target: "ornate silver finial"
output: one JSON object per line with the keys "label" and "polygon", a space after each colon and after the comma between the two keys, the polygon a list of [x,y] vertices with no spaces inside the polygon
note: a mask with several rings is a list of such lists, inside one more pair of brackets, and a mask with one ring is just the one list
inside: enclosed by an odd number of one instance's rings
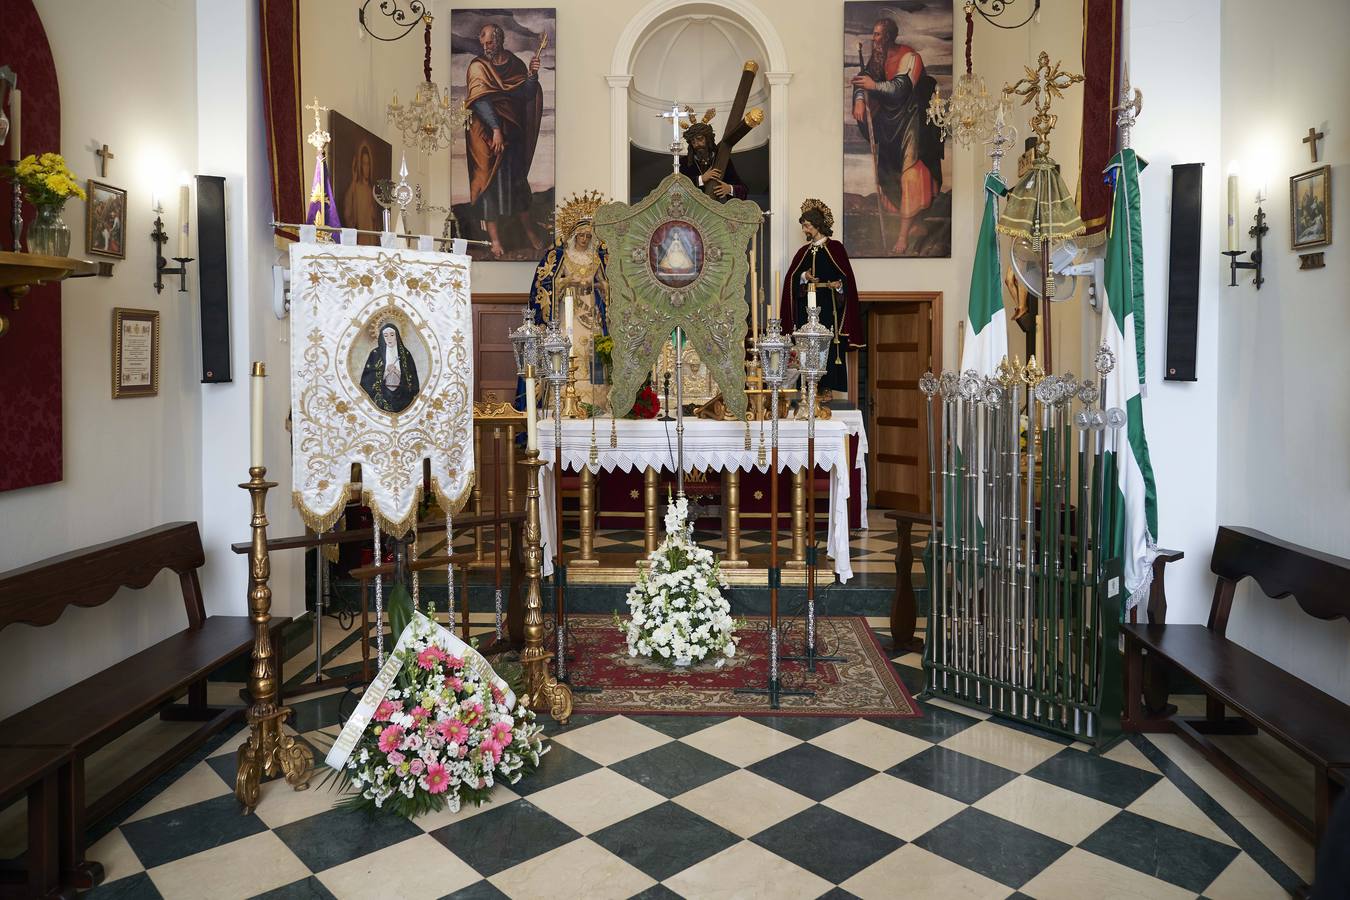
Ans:
{"label": "ornate silver finial", "polygon": [[1127,417],[1124,411],[1118,407],[1112,407],[1105,412],[1105,422],[1107,426],[1113,429],[1118,429],[1125,425]]}
{"label": "ornate silver finial", "polygon": [[937,378],[931,371],[927,371],[919,378],[919,387],[921,391],[927,398],[931,399],[939,391],[939,383]]}
{"label": "ornate silver finial", "polygon": [[1114,107],[1117,112],[1116,123],[1120,130],[1120,145],[1122,149],[1129,148],[1131,144],[1131,132],[1136,120],[1142,109],[1142,92],[1136,88],[1131,97],[1131,88],[1128,71],[1128,64],[1123,70],[1121,93],[1118,106]]}
{"label": "ornate silver finial", "polygon": [[1078,391],[1078,397],[1081,403],[1087,407],[1092,407],[1097,403],[1099,396],[1099,392],[1098,387],[1089,380],[1084,380]]}
{"label": "ornate silver finial", "polygon": [[1089,414],[1086,410],[1081,410],[1074,415],[1074,425],[1081,430],[1087,430],[1090,426],[1091,422],[1091,418]]}
{"label": "ornate silver finial", "polygon": [[978,372],[973,369],[967,369],[961,375],[958,388],[961,398],[968,402],[974,401],[981,392],[981,381]]}
{"label": "ornate silver finial", "polygon": [[941,376],[939,383],[941,396],[947,400],[953,400],[957,396],[959,389],[959,378],[954,371],[944,371]]}
{"label": "ornate silver finial", "polygon": [[1037,402],[1043,405],[1048,405],[1055,402],[1058,395],[1058,377],[1053,375],[1047,375],[1036,384],[1033,390],[1034,396]]}
{"label": "ornate silver finial", "polygon": [[1115,354],[1103,343],[1099,348],[1094,357],[1094,367],[1099,375],[1104,376],[1108,374],[1114,369],[1115,363]]}
{"label": "ornate silver finial", "polygon": [[1001,161],[1006,154],[1016,143],[1017,129],[1006,123],[1006,101],[1000,100],[992,137],[985,142],[990,145],[991,172],[997,176],[1001,176]]}
{"label": "ornate silver finial", "polygon": [[401,158],[399,174],[399,181],[394,186],[391,192],[392,201],[399,206],[401,213],[405,213],[408,207],[413,201],[415,194],[414,187],[408,182],[408,171],[406,163],[406,153]]}

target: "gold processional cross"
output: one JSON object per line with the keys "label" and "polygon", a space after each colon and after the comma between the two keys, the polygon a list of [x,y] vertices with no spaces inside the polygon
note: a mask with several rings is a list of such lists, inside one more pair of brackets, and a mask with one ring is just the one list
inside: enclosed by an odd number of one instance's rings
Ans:
{"label": "gold processional cross", "polygon": [[1025,77],[1011,85],[1004,86],[1004,94],[1022,96],[1022,106],[1034,101],[1036,111],[1030,121],[1031,130],[1035,133],[1037,142],[1035,150],[1037,157],[1047,157],[1049,152],[1049,134],[1057,122],[1057,116],[1049,112],[1052,99],[1063,97],[1062,91],[1073,84],[1084,81],[1084,75],[1062,71],[1060,62],[1050,65],[1048,55],[1044,50],[1039,53],[1037,68],[1024,67]]}
{"label": "gold processional cross", "polygon": [[314,119],[314,130],[307,138],[307,142],[314,146],[319,155],[323,154],[324,147],[331,139],[329,134],[323,127],[320,117],[320,113],[329,111],[328,107],[320,105],[316,96],[310,105],[305,106],[305,109],[313,111]]}

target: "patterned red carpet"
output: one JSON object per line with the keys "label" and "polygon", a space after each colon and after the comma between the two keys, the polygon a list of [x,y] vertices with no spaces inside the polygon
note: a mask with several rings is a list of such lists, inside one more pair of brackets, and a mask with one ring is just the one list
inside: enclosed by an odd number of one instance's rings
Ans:
{"label": "patterned red carpet", "polygon": [[[815,673],[808,672],[803,662],[785,661],[780,664],[781,687],[814,690],[811,696],[783,696],[779,710],[770,709],[766,696],[736,693],[736,688],[767,686],[768,674],[766,617],[750,617],[747,626],[737,633],[740,648],[719,668],[709,661],[687,669],[667,666],[629,655],[623,635],[608,615],[575,615],[568,617],[572,651],[569,655],[569,679],[578,686],[601,689],[599,693],[576,693],[576,713],[819,716],[850,716],[919,718],[922,714],[862,617],[830,617],[817,620],[818,650],[846,658],[843,662],[819,662]],[[802,623],[795,622],[780,652],[787,655],[802,650]]]}

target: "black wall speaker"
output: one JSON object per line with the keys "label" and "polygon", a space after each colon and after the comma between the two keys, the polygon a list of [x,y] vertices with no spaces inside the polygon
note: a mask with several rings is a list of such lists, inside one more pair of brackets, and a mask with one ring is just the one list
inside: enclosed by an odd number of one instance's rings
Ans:
{"label": "black wall speaker", "polygon": [[202,351],[202,383],[232,382],[231,363],[227,246],[226,233],[225,179],[221,176],[197,175],[196,180],[197,187],[199,292]]}
{"label": "black wall speaker", "polygon": [[1170,239],[1167,320],[1165,358],[1165,381],[1195,381],[1199,303],[1202,198],[1203,194],[1203,163],[1176,164],[1172,168],[1172,209]]}

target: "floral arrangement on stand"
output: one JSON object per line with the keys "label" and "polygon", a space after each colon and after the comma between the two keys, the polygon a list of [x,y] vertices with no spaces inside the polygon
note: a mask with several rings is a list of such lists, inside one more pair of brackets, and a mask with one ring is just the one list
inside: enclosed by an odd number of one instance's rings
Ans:
{"label": "floral arrangement on stand", "polygon": [[339,803],[341,808],[388,812],[410,818],[446,808],[455,813],[466,803],[482,805],[498,782],[513,784],[536,769],[546,748],[533,712],[507,695],[489,668],[476,666],[446,651],[437,637],[444,631],[424,616],[414,616],[408,627],[408,640],[401,640],[393,653],[400,665],[395,683],[383,696],[344,765],[329,776],[339,789],[353,794]]}
{"label": "floral arrangement on stand", "polygon": [[36,209],[36,215],[28,234],[29,252],[57,256],[67,256],[72,233],[60,218],[65,203],[72,195],[84,201],[87,195],[76,181],[62,156],[57,153],[44,153],[38,156],[30,155],[23,158],[7,171],[23,189],[26,196]]}
{"label": "floral arrangement on stand", "polygon": [[636,584],[626,595],[631,617],[625,622],[615,613],[616,626],[625,634],[630,657],[645,656],[662,663],[686,666],[714,656],[718,668],[735,655],[737,643],[733,633],[746,622],[731,618],[729,602],[721,591],[728,585],[712,552],[693,542],[687,498],[681,497],[669,503],[665,517],[666,537],[648,557],[650,565],[642,569]]}
{"label": "floral arrangement on stand", "polygon": [[645,382],[635,398],[632,409],[626,418],[643,419],[654,419],[660,411],[660,402],[649,377]]}

